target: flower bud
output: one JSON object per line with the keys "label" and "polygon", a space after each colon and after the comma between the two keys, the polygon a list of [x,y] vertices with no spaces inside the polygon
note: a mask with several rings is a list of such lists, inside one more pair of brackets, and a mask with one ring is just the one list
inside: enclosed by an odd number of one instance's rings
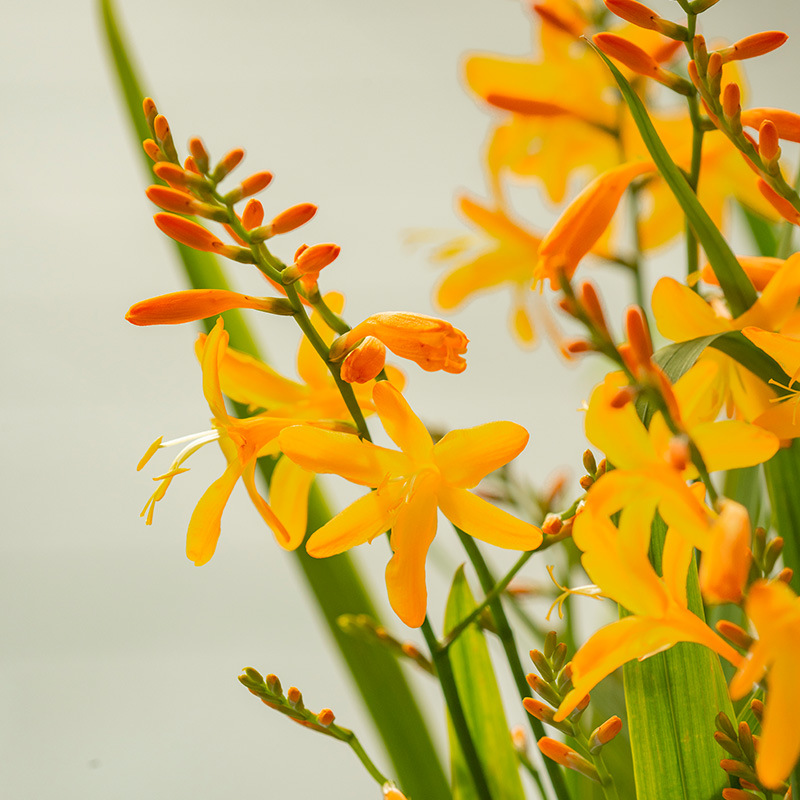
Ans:
{"label": "flower bud", "polygon": [[201,139],[197,137],[194,137],[189,140],[188,147],[194,161],[201,173],[207,173],[209,168],[209,155]]}
{"label": "flower bud", "polygon": [[768,576],[771,573],[778,559],[782,552],[784,545],[784,539],[781,537],[776,537],[770,541],[766,548],[764,559],[765,565],[765,571]]}
{"label": "flower bud", "polygon": [[543,521],[541,529],[544,535],[555,535],[559,533],[563,527],[563,523],[559,515],[555,514],[548,514]]}
{"label": "flower bud", "polygon": [[741,112],[742,125],[758,129],[764,120],[768,119],[775,125],[779,138],[787,141],[800,142],[800,114],[776,108],[754,108]]}
{"label": "flower bud", "polygon": [[593,764],[567,745],[548,737],[544,737],[537,742],[542,754],[564,767],[574,770],[595,781],[600,782],[597,771]]}
{"label": "flower bud", "polygon": [[529,686],[541,697],[554,707],[560,706],[561,699],[554,689],[537,675],[532,672],[525,676]]}
{"label": "flower bud", "polygon": [[153,135],[155,136],[154,123],[155,118],[158,114],[156,106],[152,98],[146,97],[143,101],[143,111],[148,127]]}
{"label": "flower bud", "polygon": [[302,694],[297,687],[291,686],[287,693],[287,700],[291,707],[300,710],[304,709]]}
{"label": "flower bud", "polygon": [[715,731],[713,735],[714,739],[722,748],[736,759],[743,759],[743,754],[737,740],[731,738],[721,731]]}
{"label": "flower bud", "polygon": [[317,715],[317,721],[320,726],[327,728],[334,722],[335,716],[331,709],[327,708],[323,708]]}
{"label": "flower bud", "polygon": [[728,620],[718,620],[715,627],[719,634],[727,639],[737,647],[744,650],[749,650],[755,640],[742,628],[738,625]]}
{"label": "flower bud", "polygon": [[[555,676],[551,668],[547,658],[542,652],[536,649],[530,650],[530,656],[531,660],[545,681],[550,682],[554,680]],[[534,688],[532,682],[530,685]]]}
{"label": "flower bud", "polygon": [[404,794],[397,789],[392,783],[387,783],[382,786],[383,800],[407,800]]}
{"label": "flower bud", "polygon": [[779,143],[779,137],[777,129],[773,122],[766,118],[761,124],[759,130],[759,153],[764,160],[768,162],[775,162],[780,158],[781,150]]}
{"label": "flower bud", "polygon": [[289,232],[301,226],[307,222],[315,215],[317,208],[314,204],[308,203],[302,203],[287,209],[274,218],[268,227],[271,231],[270,235],[275,235]]}
{"label": "flower bud", "polygon": [[179,160],[177,151],[175,147],[169,125],[166,119],[163,115],[157,115],[153,122],[153,128],[157,142],[162,150],[170,161],[176,162]]}
{"label": "flower bud", "polygon": [[254,174],[245,179],[241,184],[226,194],[223,199],[226,204],[232,205],[244,198],[260,192],[268,186],[273,178],[272,173],[265,171]]}
{"label": "flower bud", "polygon": [[212,180],[217,183],[224,179],[242,160],[245,154],[243,149],[237,148],[232,150],[223,157],[214,169],[211,175]]}
{"label": "flower bud", "polygon": [[156,224],[162,232],[184,245],[206,252],[215,252],[225,244],[205,228],[197,223],[170,213],[159,213],[153,216]]}
{"label": "flower bud", "polygon": [[720,767],[730,775],[742,779],[755,783],[758,781],[756,774],[747,764],[739,760],[733,759],[724,759],[720,761]]}
{"label": "flower bud", "polygon": [[782,46],[789,37],[786,33],[779,31],[765,31],[747,36],[728,47],[717,51],[725,63],[736,60],[741,60],[766,54]]}
{"label": "flower bud", "polygon": [[760,794],[756,794],[752,792],[739,789],[725,788],[722,792],[723,800],[760,800],[761,796]]}
{"label": "flower bud", "polygon": [[800,225],[800,212],[793,206],[791,202],[780,195],[767,183],[761,178],[757,178],[757,184],[758,188],[762,195],[784,219],[796,225]]}
{"label": "flower bud", "polygon": [[590,736],[589,741],[589,749],[592,754],[596,753],[606,744],[615,738],[622,728],[622,720],[617,716],[612,716],[593,731]]}
{"label": "flower bud", "polygon": [[568,720],[557,722],[554,719],[555,710],[548,705],[534,698],[527,697],[523,699],[523,705],[526,711],[540,721],[555,728],[563,733],[571,736],[575,734],[575,728]]}
{"label": "flower bud", "polygon": [[166,160],[166,157],[153,139],[148,138],[143,141],[143,148],[150,159],[155,162]]}
{"label": "flower bud", "polygon": [[168,161],[163,161],[153,165],[153,171],[155,175],[169,184],[172,188],[179,189],[189,189],[203,192],[207,192],[209,188],[205,178]]}
{"label": "flower bud", "polygon": [[265,682],[270,692],[274,695],[281,697],[283,696],[283,691],[279,678],[274,674],[268,674],[265,679]]}
{"label": "flower bud", "polygon": [[374,337],[368,335],[357,347],[348,354],[342,363],[341,370],[341,378],[348,383],[365,383],[377,377],[383,369],[385,364],[386,349],[383,343]]}
{"label": "flower bud", "polygon": [[617,16],[639,27],[657,31],[667,37],[681,41],[688,41],[688,31],[686,27],[661,18],[650,8],[634,0],[604,0],[606,7]]}
{"label": "flower bud", "polygon": [[263,206],[259,200],[253,198],[248,201],[242,213],[241,221],[243,226],[246,230],[250,230],[259,226],[263,222],[264,214]]}

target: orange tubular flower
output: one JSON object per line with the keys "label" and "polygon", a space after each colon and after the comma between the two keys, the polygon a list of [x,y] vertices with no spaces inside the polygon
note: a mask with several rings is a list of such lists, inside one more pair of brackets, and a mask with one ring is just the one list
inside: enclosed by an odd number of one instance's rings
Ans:
{"label": "orange tubular flower", "polygon": [[571,278],[579,262],[591,249],[609,225],[623,194],[633,180],[645,173],[655,171],[655,164],[648,162],[627,163],[607,171],[594,180],[573,200],[541,243],[539,250],[539,261],[534,269],[534,281],[536,285],[548,278],[553,291],[559,288],[559,273],[563,272],[567,278]]}
{"label": "orange tubular flower", "polygon": [[[224,290],[198,289],[171,293],[141,301],[133,305],[126,314],[125,319],[135,325],[142,326],[168,324],[179,324],[215,316],[225,311],[236,308],[244,308],[279,313],[284,301],[274,298],[254,297]],[[290,307],[285,313],[293,313]]]}
{"label": "orange tubular flower", "polygon": [[741,112],[741,122],[743,126],[758,129],[765,120],[771,120],[777,129],[780,138],[789,141],[800,142],[800,114],[776,108],[753,108]]}
{"label": "orange tubular flower", "polygon": [[[220,533],[221,517],[235,484],[241,477],[251,499],[264,520],[273,531],[280,545],[286,549],[295,549],[302,541],[305,531],[305,522],[285,525],[256,489],[254,474],[257,458],[274,450],[277,437],[282,428],[298,424],[296,419],[262,415],[245,419],[228,416],[221,391],[219,370],[227,347],[228,335],[220,318],[204,343],[201,354],[201,364],[203,375],[203,391],[212,413],[212,430],[164,443],[160,439],[152,445],[138,465],[140,470],[158,449],[175,444],[185,445],[167,472],[157,478],[159,485],[142,512],[150,525],[155,504],[162,499],[173,478],[186,470],[183,463],[201,446],[217,441],[227,460],[226,472],[206,490],[192,514],[187,535],[186,556],[198,566],[208,562],[213,556]],[[291,485],[296,481],[292,478],[286,481],[277,474],[273,478],[273,493],[276,488],[275,480]],[[308,473],[305,479],[306,490],[312,476]],[[282,469],[280,461],[275,471],[285,470],[289,462]]]}
{"label": "orange tubular flower", "polygon": [[411,360],[426,371],[442,370],[456,374],[463,372],[467,364],[463,357],[469,341],[463,332],[443,320],[425,315],[403,312],[385,312],[371,316],[334,342],[330,354],[332,361],[340,360],[365,337],[372,336],[384,343],[395,355]]}
{"label": "orange tubular flower", "polygon": [[761,681],[767,668],[767,700],[764,712],[756,769],[760,781],[766,788],[777,789],[789,775],[800,754],[800,726],[797,719],[797,710],[800,706],[800,683],[797,679],[797,666],[800,661],[800,600],[783,581],[758,581],[749,588],[746,604],[746,613],[758,631],[759,638],[752,647],[747,660],[729,685],[733,700],[741,698],[751,691],[754,683]]}
{"label": "orange tubular flower", "polygon": [[529,551],[542,544],[541,530],[508,514],[468,491],[490,472],[509,462],[520,453],[529,439],[526,430],[512,422],[494,422],[469,429],[452,431],[434,445],[431,437],[398,390],[386,381],[375,384],[372,399],[386,431],[401,451],[387,449],[346,434],[296,427],[284,430],[279,440],[282,451],[302,467],[317,473],[336,473],[359,485],[378,488],[360,499],[316,531],[306,543],[309,555],[319,558],[335,555],[372,539],[391,529],[391,546],[394,554],[385,571],[390,604],[401,620],[411,627],[421,626],[426,614],[427,597],[425,570],[426,555],[437,529],[437,506],[453,524],[468,534],[499,547]]}
{"label": "orange tubular flower", "polygon": [[634,614],[599,629],[577,652],[571,662],[573,690],[568,693],[555,715],[556,722],[565,719],[597,683],[628,661],[647,657],[680,642],[695,642],[707,646],[736,666],[742,662],[741,656],[687,607],[687,573],[693,557],[692,546],[682,537],[668,533],[663,556],[663,577],[658,576],[648,558],[652,512],[637,505],[629,505],[622,511],[618,528],[604,515],[596,515],[588,506],[576,519],[573,530],[574,541],[583,552],[582,563],[587,573],[604,595],[618,602]]}

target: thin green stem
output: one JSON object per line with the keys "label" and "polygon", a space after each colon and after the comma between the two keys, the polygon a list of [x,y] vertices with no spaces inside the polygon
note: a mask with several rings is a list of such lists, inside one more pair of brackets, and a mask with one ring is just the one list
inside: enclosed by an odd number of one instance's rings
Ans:
{"label": "thin green stem", "polygon": [[[489,604],[500,639],[516,685],[521,698],[532,697],[518,653],[514,636],[503,607],[501,597],[497,596]],[[454,526],[461,542],[475,570],[484,592],[488,595],[496,583],[475,541],[468,535]],[[560,767],[548,759],[544,760],[551,784],[558,800],[571,800]],[[537,740],[546,735],[541,722],[529,713],[528,718],[531,729]]]}
{"label": "thin green stem", "polygon": [[320,315],[327,325],[338,334],[342,335],[350,331],[351,327],[336,313],[328,306],[322,296],[317,289],[313,294],[309,294],[308,298],[314,308]]}
{"label": "thin green stem", "polygon": [[[691,167],[689,177],[689,185],[696,194],[698,189],[702,155],[702,147],[704,134],[697,96],[693,95],[687,98],[690,117],[693,129]],[[699,269],[699,247],[697,237],[687,218],[686,227],[687,249],[687,274],[691,275]],[[691,14],[690,21],[694,21],[695,17]]]}
{"label": "thin green stem", "polygon": [[596,768],[600,781],[604,796],[608,800],[619,800],[617,788],[612,776],[604,762],[600,751],[592,753],[589,747],[589,739],[583,731],[577,722],[574,726],[575,732],[574,737],[584,750]]}
{"label": "thin green stem", "polygon": [[523,554],[504,577],[498,582],[493,587],[486,595],[483,601],[464,619],[450,631],[446,635],[440,645],[442,649],[447,649],[453,644],[464,630],[471,625],[498,596],[502,594],[513,578],[536,551],[528,551]]}
{"label": "thin green stem", "polygon": [[443,693],[455,734],[474,783],[478,797],[482,800],[492,800],[491,794],[484,771],[468,726],[455,681],[447,649],[441,647],[432,629],[429,619],[426,617],[421,627],[422,632],[429,649]]}
{"label": "thin green stem", "polygon": [[347,731],[343,737],[337,737],[348,744],[372,777],[382,786],[390,780],[382,774],[372,761],[364,750],[357,737],[352,731]]}
{"label": "thin green stem", "polygon": [[800,761],[798,761],[793,770],[791,776],[791,785],[792,797],[800,797]]}

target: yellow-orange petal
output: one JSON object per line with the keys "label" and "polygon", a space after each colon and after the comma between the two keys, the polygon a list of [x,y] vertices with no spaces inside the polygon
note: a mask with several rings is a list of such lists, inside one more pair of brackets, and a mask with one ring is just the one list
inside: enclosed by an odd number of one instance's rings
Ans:
{"label": "yellow-orange petal", "polygon": [[368,336],[353,350],[345,358],[341,367],[341,378],[348,383],[366,383],[377,377],[384,368],[386,355],[386,349],[382,342],[372,336]]}
{"label": "yellow-orange petal", "polygon": [[410,627],[419,627],[425,619],[427,603],[427,594],[425,576],[425,563],[428,550],[435,536],[437,528],[436,475],[424,475],[419,477],[409,498],[401,507],[393,523],[390,542],[394,554],[386,568],[385,575],[388,594],[391,606],[400,619]]}
{"label": "yellow-orange petal", "polygon": [[539,528],[517,518],[466,490],[442,485],[439,490],[438,499],[441,510],[454,525],[475,538],[501,548],[524,551],[536,549],[542,542],[542,533]]}
{"label": "yellow-orange petal", "polygon": [[282,456],[277,462],[270,481],[270,504],[275,515],[288,533],[288,541],[282,541],[282,537],[276,535],[280,545],[289,550],[294,550],[302,543],[307,529],[308,507],[308,494],[314,478],[314,473],[304,469],[287,458]]}
{"label": "yellow-orange petal", "polygon": [[126,320],[138,326],[169,324],[180,324],[214,316],[235,308],[264,309],[266,298],[259,298],[224,290],[204,289],[197,289],[171,293],[147,299],[134,304],[125,315]]}
{"label": "yellow-orange petal", "polygon": [[433,443],[429,433],[422,422],[416,415],[400,392],[387,381],[381,381],[375,384],[373,391],[373,401],[384,428],[392,441],[413,459],[429,461],[432,455]]}
{"label": "yellow-orange petal", "polygon": [[775,360],[790,377],[794,377],[800,369],[800,340],[778,333],[763,330],[756,327],[746,327],[741,330],[745,337]]}
{"label": "yellow-orange petal", "polygon": [[800,142],[800,114],[777,108],[752,108],[741,112],[741,122],[743,126],[758,129],[764,120],[770,119],[777,129],[780,138],[789,141]]}
{"label": "yellow-orange petal", "polygon": [[254,456],[245,465],[242,475],[242,479],[252,503],[263,519],[273,532],[278,543],[285,549],[290,550],[295,549],[302,540],[302,534],[298,541],[296,534],[294,539],[277,515],[273,509],[261,495],[256,485],[254,473],[256,461]]}
{"label": "yellow-orange petal", "polygon": [[596,178],[573,200],[541,243],[539,250],[539,261],[534,270],[534,279],[536,283],[549,279],[551,288],[555,290],[559,288],[559,272],[563,270],[567,277],[571,277],[580,261],[591,249],[608,226],[625,191],[634,179],[655,168],[652,162],[625,163],[607,171]]}
{"label": "yellow-orange petal", "polygon": [[220,387],[219,372],[219,366],[226,350],[229,337],[224,328],[224,323],[222,317],[220,317],[206,339],[202,354],[201,361],[203,394],[216,420],[224,421],[229,419]]}
{"label": "yellow-orange petal", "polygon": [[712,603],[739,603],[747,581],[751,560],[750,546],[751,532],[749,514],[743,506],[729,499],[724,499],[719,517],[712,526],[709,535],[709,546],[703,552],[699,574],[700,589],[706,601]]}
{"label": "yellow-orange petal", "polygon": [[283,430],[279,437],[280,449],[290,458],[304,468],[319,474],[326,473],[338,474],[354,483],[365,486],[379,486],[387,475],[409,475],[411,463],[404,454],[363,441],[353,434],[322,430],[307,426],[293,426]]}
{"label": "yellow-orange petal", "polygon": [[397,512],[397,504],[401,501],[403,489],[401,485],[391,484],[380,491],[373,491],[353,503],[312,534],[306,545],[307,552],[313,557],[320,558],[332,556],[364,543],[370,542],[377,536],[385,532],[393,525]]}
{"label": "yellow-orange petal", "polygon": [[450,431],[434,446],[434,460],[441,471],[443,480],[452,487],[473,488],[487,475],[515,458],[525,447],[529,438],[527,431],[521,426],[512,422],[500,421],[485,424],[470,428]]}
{"label": "yellow-orange petal", "polygon": [[702,423],[692,428],[691,435],[701,454],[709,472],[753,466],[765,462],[775,454],[779,447],[779,440],[773,433],[758,426],[737,420],[722,420],[724,421]]}
{"label": "yellow-orange petal", "polygon": [[238,461],[232,461],[228,465],[223,475],[212,483],[203,495],[192,513],[187,534],[186,551],[187,556],[197,566],[201,566],[208,562],[214,554],[220,533],[220,527],[222,514],[233,489],[242,472],[242,464]]}
{"label": "yellow-orange petal", "polygon": [[735,321],[738,328],[754,326],[769,330],[780,330],[796,309],[800,292],[800,252],[786,260],[778,269],[754,304]]}
{"label": "yellow-orange petal", "polygon": [[[296,403],[307,396],[307,388],[281,375],[266,364],[244,352],[228,347],[223,355],[219,370],[220,383],[223,393],[235,401],[248,406],[267,409]],[[195,344],[195,353],[200,359],[206,338],[205,334],[200,334]]]}
{"label": "yellow-orange petal", "polygon": [[687,589],[687,579],[689,570],[694,558],[694,548],[691,542],[678,532],[668,531],[665,538],[662,556],[662,574],[666,590],[678,605],[684,607],[688,606]]}
{"label": "yellow-orange petal", "polygon": [[688,287],[671,278],[662,278],[657,282],[652,295],[652,307],[657,326],[662,335],[671,340],[677,342],[734,329],[731,321],[718,317],[710,305],[699,295]]}

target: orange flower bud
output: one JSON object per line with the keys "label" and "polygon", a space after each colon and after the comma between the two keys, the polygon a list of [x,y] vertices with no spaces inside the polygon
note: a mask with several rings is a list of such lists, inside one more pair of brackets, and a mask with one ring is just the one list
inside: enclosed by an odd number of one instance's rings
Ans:
{"label": "orange flower bud", "polygon": [[274,218],[271,223],[267,226],[270,230],[270,235],[275,235],[289,232],[301,226],[310,220],[315,214],[317,210],[317,206],[310,203],[301,203],[287,209]]}
{"label": "orange flower bud", "polygon": [[386,349],[383,343],[372,336],[368,336],[344,358],[341,369],[341,378],[348,383],[365,383],[375,378],[385,366]]}
{"label": "orange flower bud", "polygon": [[589,281],[585,281],[580,284],[578,295],[586,313],[599,331],[609,335],[607,324],[599,297],[593,284]]}
{"label": "orange flower bud", "polygon": [[606,7],[617,16],[639,27],[657,31],[666,36],[683,41],[688,40],[688,32],[685,27],[661,18],[650,8],[634,0],[604,0]]}
{"label": "orange flower bud", "polygon": [[595,781],[599,781],[598,773],[594,765],[574,750],[565,744],[549,737],[543,737],[537,743],[542,754],[564,767],[577,771]]}
{"label": "orange flower bud", "polygon": [[751,554],[749,548],[751,532],[749,514],[743,506],[731,500],[726,499],[722,501],[720,515],[711,527],[710,533],[711,545],[704,550],[699,573],[700,588],[706,601],[711,603],[740,602],[747,581],[751,559]]}
{"label": "orange flower bud", "polygon": [[199,176],[201,173],[193,157],[190,155],[185,158],[183,165],[185,170]]}
{"label": "orange flower bud", "polygon": [[143,99],[143,112],[149,128],[155,136],[154,121],[158,113],[156,105],[150,96]]}
{"label": "orange flower bud", "polygon": [[579,262],[591,249],[609,224],[623,194],[633,180],[646,172],[654,171],[655,167],[652,162],[638,162],[623,164],[600,175],[585,188],[570,204],[541,243],[539,250],[539,259],[533,270],[534,283],[541,283],[547,278],[553,291],[559,288],[559,273],[563,272],[569,280],[572,276]]}
{"label": "orange flower bud", "polygon": [[392,784],[387,783],[382,786],[383,796],[383,800],[407,800],[404,794],[400,791]]}
{"label": "orange flower bud", "polygon": [[155,118],[153,122],[153,128],[158,143],[165,154],[170,161],[178,161],[178,155],[173,140],[168,122],[164,116],[159,114]]}
{"label": "orange flower bud", "polygon": [[231,171],[237,167],[244,157],[244,150],[240,148],[235,148],[226,154],[215,167],[211,177],[216,182],[223,180]]}
{"label": "orange flower bud", "polygon": [[779,573],[776,577],[775,580],[781,581],[787,584],[791,582],[793,575],[793,569],[788,567],[784,567]]}
{"label": "orange flower bud", "polygon": [[196,200],[192,195],[174,188],[157,185],[153,185],[147,188],[146,193],[147,197],[155,204],[167,211],[171,211],[180,214],[194,214],[192,207]]}
{"label": "orange flower bud", "polygon": [[271,182],[273,178],[272,172],[267,171],[263,171],[251,175],[242,182],[241,186],[245,197],[258,193],[265,189]]}
{"label": "orange flower bud", "polygon": [[744,650],[749,650],[755,640],[743,629],[739,625],[723,619],[718,621],[715,626],[717,631],[736,646]]}
{"label": "orange flower bud", "polygon": [[141,301],[131,306],[125,316],[126,320],[137,326],[180,324],[214,316],[235,308],[245,308],[272,312],[277,303],[287,303],[286,299],[253,297],[225,290],[198,289],[171,293]]}
{"label": "orange flower bud", "polygon": [[708,59],[708,52],[706,43],[704,37],[700,34],[696,34],[693,39],[694,60],[696,64],[696,67],[701,74],[705,75],[707,69]]}
{"label": "orange flower bud", "polygon": [[563,529],[563,522],[560,516],[551,513],[546,516],[542,524],[541,531],[546,535],[556,535]]}
{"label": "orange flower bud", "polygon": [[628,308],[626,312],[625,323],[627,338],[630,345],[634,361],[640,369],[649,370],[653,353],[652,342],[646,318],[640,306],[635,305]]}
{"label": "orange flower bud", "polygon": [[741,116],[742,124],[747,127],[758,128],[767,118],[775,125],[780,139],[796,142],[800,142],[800,114],[776,108],[753,108],[742,112]]}
{"label": "orange flower bud", "polygon": [[209,252],[216,252],[225,247],[224,243],[202,226],[190,220],[168,213],[159,213],[153,216],[157,226],[164,233],[180,243],[198,250]]}
{"label": "orange flower bud", "polygon": [[574,338],[572,339],[565,339],[562,343],[562,348],[570,355],[577,355],[583,353],[595,351],[595,347],[588,340],[580,338]]}
{"label": "orange flower bud", "polygon": [[163,161],[156,163],[153,167],[153,171],[155,175],[165,181],[172,187],[176,189],[191,189],[199,191],[207,190],[208,187],[205,179],[201,176],[168,161]]}
{"label": "orange flower bud", "polygon": [[331,709],[327,708],[323,708],[317,715],[317,722],[323,727],[328,727],[334,722],[335,716]]}
{"label": "orange flower bud", "polygon": [[250,199],[243,210],[241,220],[244,227],[248,230],[259,226],[263,222],[264,214],[263,206],[259,200],[255,199]]}
{"label": "orange flower bud", "polygon": [[779,143],[779,137],[777,129],[773,122],[769,119],[765,119],[759,128],[759,154],[768,162],[777,160],[780,156],[781,150]]}
{"label": "orange flower bud", "polygon": [[462,373],[467,366],[463,356],[467,348],[468,340],[464,333],[446,321],[425,315],[403,312],[385,312],[371,316],[334,342],[330,351],[330,358],[334,361],[340,360],[366,336],[373,336],[381,341],[397,356],[411,360],[426,371],[443,370],[450,373]]}
{"label": "orange flower bud", "polygon": [[603,53],[619,61],[634,72],[650,77],[654,77],[662,69],[656,60],[647,52],[623,37],[610,33],[598,33],[593,36],[593,41]]}
{"label": "orange flower bud", "polygon": [[723,65],[723,60],[719,52],[712,52],[709,56],[707,68],[707,75],[710,80],[717,77],[721,74]]}
{"label": "orange flower bud", "polygon": [[758,800],[762,796],[759,794],[755,794],[751,792],[740,789],[725,788],[722,792],[723,800]]}
{"label": "orange flower bud", "polygon": [[143,141],[143,148],[148,156],[152,160],[156,163],[165,159],[166,158],[154,140],[148,138]]}
{"label": "orange flower bud", "polygon": [[782,46],[788,40],[788,35],[780,31],[765,31],[747,36],[728,47],[717,51],[725,63],[736,60],[741,60],[766,54]]}
{"label": "orange flower bud", "polygon": [[726,118],[731,119],[741,112],[741,108],[740,104],[741,98],[741,93],[739,85],[733,82],[725,85],[722,96],[722,102],[723,112]]}
{"label": "orange flower bud", "polygon": [[292,686],[288,689],[287,694],[287,700],[293,707],[297,707],[302,705],[302,694],[297,687]]}
{"label": "orange flower bud", "polygon": [[598,751],[606,744],[614,739],[622,729],[622,720],[617,716],[612,716],[593,731],[590,736],[589,741],[589,748],[590,752],[594,753]]}
{"label": "orange flower bud", "polygon": [[490,105],[503,110],[526,116],[550,117],[574,113],[560,105],[550,102],[493,93],[488,93],[485,101]]}
{"label": "orange flower bud", "polygon": [[199,137],[194,137],[189,140],[188,147],[190,152],[201,173],[207,173],[209,166],[209,155],[202,141]]}
{"label": "orange flower bud", "polygon": [[331,243],[324,243],[315,245],[308,247],[304,245],[299,249],[295,255],[295,265],[302,274],[316,273],[317,274],[337,258],[341,249],[339,245]]}
{"label": "orange flower bud", "polygon": [[780,195],[768,184],[762,178],[758,178],[757,183],[759,190],[764,197],[784,219],[796,225],[800,225],[800,214],[789,201]]}

